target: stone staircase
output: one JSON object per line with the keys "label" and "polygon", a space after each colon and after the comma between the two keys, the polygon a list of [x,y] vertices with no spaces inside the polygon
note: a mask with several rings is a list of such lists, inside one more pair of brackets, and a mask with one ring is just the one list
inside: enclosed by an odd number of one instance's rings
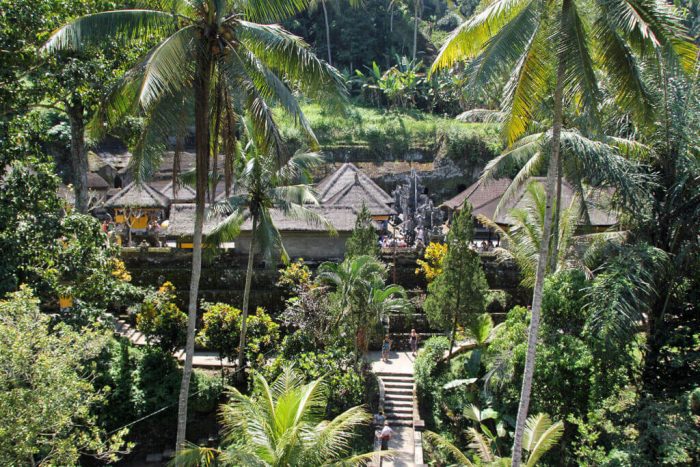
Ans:
{"label": "stone staircase", "polygon": [[386,418],[389,422],[390,426],[413,426],[414,416],[414,395],[415,385],[413,376],[409,374],[393,373],[377,373],[383,392],[383,404]]}

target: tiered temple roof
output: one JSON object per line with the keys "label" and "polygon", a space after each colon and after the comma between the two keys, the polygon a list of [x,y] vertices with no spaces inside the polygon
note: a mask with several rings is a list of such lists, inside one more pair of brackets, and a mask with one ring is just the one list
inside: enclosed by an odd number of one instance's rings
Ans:
{"label": "tiered temple roof", "polygon": [[170,205],[170,199],[154,188],[146,184],[138,185],[133,181],[105,202],[105,207],[110,208],[135,207],[146,208],[158,208],[167,209]]}
{"label": "tiered temple roof", "polygon": [[[472,215],[482,215],[502,225],[512,225],[513,220],[509,213],[513,208],[525,208],[529,202],[525,196],[526,192],[526,186],[522,187],[511,200],[505,204],[494,220],[496,208],[506,190],[511,185],[511,179],[505,178],[486,181],[478,181],[456,196],[442,204],[441,207],[459,211],[467,200],[473,207]],[[594,227],[603,227],[615,225],[618,221],[616,213],[609,207],[612,191],[605,189],[593,189],[586,197],[586,203],[590,220],[590,225]],[[568,181],[562,180],[562,206],[569,206],[574,198],[576,191]],[[546,177],[534,177],[530,180],[545,184]]]}
{"label": "tiered temple roof", "polygon": [[317,188],[319,195],[320,203],[324,206],[349,207],[358,210],[365,204],[373,216],[388,216],[396,213],[391,206],[395,200],[388,194],[368,176],[352,163],[345,163],[336,171],[318,183]]}

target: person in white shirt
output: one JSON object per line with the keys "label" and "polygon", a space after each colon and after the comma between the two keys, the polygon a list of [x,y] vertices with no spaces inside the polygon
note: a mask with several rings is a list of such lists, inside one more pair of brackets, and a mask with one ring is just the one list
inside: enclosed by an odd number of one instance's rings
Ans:
{"label": "person in white shirt", "polygon": [[388,450],[388,443],[395,432],[389,427],[388,421],[385,421],[383,427],[378,436],[381,441],[381,450]]}

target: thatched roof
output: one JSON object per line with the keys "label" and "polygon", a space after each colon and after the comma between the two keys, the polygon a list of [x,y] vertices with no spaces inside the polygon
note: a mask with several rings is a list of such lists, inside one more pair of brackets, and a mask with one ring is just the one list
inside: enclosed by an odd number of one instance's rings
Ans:
{"label": "thatched roof", "polygon": [[499,201],[506,190],[511,183],[511,179],[506,178],[485,181],[479,180],[451,199],[444,202],[439,206],[454,210],[461,210],[466,200],[472,205],[473,211],[473,215],[483,215],[492,219]]}
{"label": "thatched roof", "polygon": [[99,174],[90,172],[87,175],[87,185],[89,189],[102,191],[106,191],[111,187]]}
{"label": "thatched roof", "polygon": [[[195,204],[172,204],[170,212],[170,219],[167,235],[172,236],[191,236],[194,230]],[[310,208],[328,220],[337,232],[349,232],[353,230],[356,217],[356,213],[353,209],[346,207],[325,207],[321,206]],[[306,221],[287,218],[280,211],[272,209],[271,214],[273,222],[281,232],[327,232],[327,228],[324,224],[307,223]],[[223,220],[223,216],[217,216],[207,207],[203,229],[203,235],[207,235]],[[241,232],[251,232],[251,221],[247,220],[241,227]]]}
{"label": "thatched roof", "polygon": [[[513,219],[508,213],[515,208],[525,208],[529,200],[525,197],[526,187],[522,188],[503,208],[498,217],[494,219],[495,210],[503,195],[511,183],[511,179],[507,178],[483,181],[479,180],[455,197],[445,202],[440,206],[459,211],[467,200],[473,206],[472,215],[482,215],[502,225],[512,225]],[[592,226],[610,226],[617,223],[617,215],[608,208],[611,193],[607,190],[593,190],[586,199]],[[562,180],[562,206],[569,206],[574,197],[575,191],[568,181]],[[543,183],[547,180],[543,177],[533,177],[532,180]]]}
{"label": "thatched roof", "polygon": [[174,203],[191,203],[195,202],[196,196],[195,190],[190,187],[186,185],[180,184],[176,192],[173,189],[173,185],[172,180],[166,184],[162,188],[157,186],[156,187],[160,192]]}
{"label": "thatched roof", "polygon": [[152,208],[161,208],[166,209],[170,204],[170,200],[154,188],[146,184],[138,185],[133,181],[105,202],[105,207],[112,208],[129,207]]}
{"label": "thatched roof", "polygon": [[[617,224],[618,220],[617,213],[610,209],[610,200],[614,191],[607,189],[593,189],[588,194],[586,198],[586,205],[588,209],[588,214],[590,218],[590,224],[583,221],[579,222],[579,225],[590,225],[596,227],[605,227]],[[505,207],[495,220],[498,224],[507,225],[513,225],[513,220],[509,213],[512,209],[519,208],[526,208],[531,201],[526,196],[526,187],[523,187],[511,201],[507,203]],[[567,180],[562,180],[562,189],[561,191],[562,207],[566,207],[570,206],[577,192]],[[534,177],[530,179],[543,185],[547,182],[545,177]]]}
{"label": "thatched roof", "polygon": [[336,171],[318,183],[317,188],[321,204],[325,206],[351,207],[359,211],[364,201],[372,215],[390,215],[395,213],[391,206],[395,200],[388,194],[368,176],[352,163],[345,163]]}

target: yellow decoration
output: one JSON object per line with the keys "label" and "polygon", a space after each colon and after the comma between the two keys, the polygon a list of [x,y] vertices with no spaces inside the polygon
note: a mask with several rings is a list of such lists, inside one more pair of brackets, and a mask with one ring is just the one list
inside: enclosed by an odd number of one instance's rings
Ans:
{"label": "yellow decoration", "polygon": [[415,274],[424,274],[428,282],[432,282],[438,275],[442,273],[442,264],[447,253],[447,244],[431,242],[426,248],[424,256],[424,259],[418,259],[417,263],[419,267],[415,270]]}
{"label": "yellow decoration", "polygon": [[60,309],[64,309],[69,308],[73,306],[73,297],[71,296],[59,296],[59,303]]}

